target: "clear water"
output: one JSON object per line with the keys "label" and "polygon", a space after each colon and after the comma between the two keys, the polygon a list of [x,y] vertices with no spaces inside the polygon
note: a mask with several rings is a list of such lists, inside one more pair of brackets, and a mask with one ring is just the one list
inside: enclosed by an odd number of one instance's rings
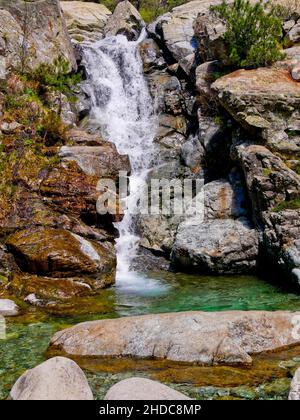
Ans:
{"label": "clear water", "polygon": [[[300,310],[300,296],[282,290],[278,287],[252,276],[234,277],[216,277],[166,273],[150,273],[149,278],[144,274],[137,276],[136,285],[123,283],[102,292],[96,297],[78,299],[63,305],[51,314],[32,307],[19,317],[8,319],[7,340],[0,340],[0,398],[6,398],[13,383],[25,370],[33,367],[45,360],[45,355],[51,336],[57,331],[79,322],[87,320],[153,313],[192,310],[216,311],[229,310]],[[247,370],[226,367],[218,368],[198,368],[142,361],[106,362],[79,360],[79,364],[86,369],[87,375],[96,397],[101,399],[111,384],[123,378],[135,375],[150,377],[168,383],[195,398],[286,398],[292,373],[300,363],[300,348],[295,350],[257,361],[257,366]],[[151,288],[146,281],[151,278]]]}

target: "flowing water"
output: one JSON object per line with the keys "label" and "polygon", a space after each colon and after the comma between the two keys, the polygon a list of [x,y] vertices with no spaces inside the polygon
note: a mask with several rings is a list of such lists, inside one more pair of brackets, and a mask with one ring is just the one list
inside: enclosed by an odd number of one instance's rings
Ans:
{"label": "flowing water", "polygon": [[143,72],[143,67],[138,48],[139,44],[144,38],[144,31],[138,41],[128,41],[126,37],[121,35],[107,38],[87,47],[84,56],[84,60],[88,76],[87,87],[92,102],[91,119],[100,130],[105,139],[114,143],[119,153],[129,155],[132,170],[129,180],[129,195],[122,201],[125,212],[123,220],[115,225],[120,233],[116,244],[117,252],[117,285],[122,288],[154,288],[159,287],[157,282],[131,271],[131,264],[138,250],[139,237],[136,231],[134,214],[137,213],[144,191],[143,186],[150,168],[155,165],[156,157],[156,151],[153,141],[158,125],[153,104]]}

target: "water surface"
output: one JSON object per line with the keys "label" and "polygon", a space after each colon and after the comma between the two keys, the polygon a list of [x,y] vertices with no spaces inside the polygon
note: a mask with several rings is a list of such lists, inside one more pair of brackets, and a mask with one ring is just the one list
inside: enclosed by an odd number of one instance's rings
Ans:
{"label": "water surface", "polygon": [[[123,282],[115,287],[105,290],[95,297],[79,299],[63,304],[58,308],[53,308],[47,312],[31,307],[24,307],[24,313],[18,317],[7,319],[7,340],[0,340],[0,399],[6,398],[13,383],[25,370],[33,367],[45,360],[45,354],[51,337],[57,331],[79,322],[87,320],[154,313],[194,310],[212,311],[235,310],[285,310],[300,311],[300,296],[286,291],[265,281],[252,276],[231,277],[227,276],[216,277],[166,273],[137,274],[134,282]],[[194,398],[286,398],[292,374],[300,363],[300,348],[296,348],[274,355],[263,356],[257,360],[252,368],[215,367],[211,368],[205,367],[185,366],[167,362],[139,361],[104,361],[83,360],[78,361],[85,370],[96,397],[101,399],[109,387],[118,380],[135,375],[153,378],[169,384]]]}

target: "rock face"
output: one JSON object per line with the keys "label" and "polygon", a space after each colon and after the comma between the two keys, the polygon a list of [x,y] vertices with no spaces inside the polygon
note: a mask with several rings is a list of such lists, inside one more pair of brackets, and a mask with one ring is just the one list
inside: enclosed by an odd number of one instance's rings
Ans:
{"label": "rock face", "polygon": [[207,365],[220,364],[249,364],[252,360],[250,355],[299,343],[299,336],[295,333],[295,321],[300,314],[286,311],[268,312],[259,311],[255,312],[230,311],[221,313],[191,312],[171,313],[103,320],[83,323],[55,334],[51,341],[50,350],[70,355],[99,357],[103,356],[120,357],[162,358],[174,361],[189,362],[194,362]]}
{"label": "rock face", "polygon": [[76,363],[69,359],[62,357],[55,357],[30,370],[25,372],[18,380],[13,387],[10,393],[11,400],[93,400],[93,395],[86,378],[83,372]]}
{"label": "rock face", "polygon": [[183,69],[189,73],[193,63],[196,50],[196,41],[194,34],[193,24],[195,19],[199,13],[209,14],[210,5],[218,3],[218,1],[204,0],[195,0],[174,8],[171,12],[159,17],[158,20],[148,26],[148,30],[152,35],[160,40],[165,46],[175,61],[179,63]]}
{"label": "rock face", "polygon": [[[236,146],[236,156],[244,172],[252,206],[253,214],[256,223],[263,231],[261,238],[260,250],[264,267],[269,260],[270,267],[274,266],[289,280],[294,282],[298,287],[299,283],[298,270],[300,266],[300,259],[299,236],[300,232],[299,217],[299,209],[288,204],[299,197],[300,189],[300,176],[286,166],[281,159],[265,147],[260,145],[246,143]],[[286,203],[285,208],[280,210],[281,203]]]}
{"label": "rock face", "polygon": [[[1,263],[0,268],[1,275],[5,277],[7,289],[32,304],[40,306],[54,306],[65,300],[93,294],[114,282],[116,264],[115,251],[113,243],[115,235],[113,222],[120,220],[121,215],[99,215],[97,209],[97,201],[101,193],[96,189],[100,177],[115,177],[118,169],[128,170],[128,158],[117,154],[116,148],[98,136],[89,134],[81,130],[73,129],[67,134],[69,152],[76,148],[76,154],[69,156],[61,162],[56,158],[57,163],[49,167],[43,156],[37,156],[28,151],[23,154],[15,171],[16,180],[22,185],[10,201],[1,202],[0,211],[0,233],[2,242],[0,252]],[[81,159],[80,154],[82,150],[97,150],[101,148],[101,156],[97,176],[85,174],[75,161]],[[54,156],[60,152],[58,148],[50,149]],[[4,140],[10,135],[4,135]]]}
{"label": "rock face", "polygon": [[137,40],[142,29],[146,26],[140,14],[135,8],[129,1],[125,0],[117,4],[113,14],[109,19],[105,27],[105,36],[112,36],[120,34],[124,35],[130,40]]}
{"label": "rock face", "polygon": [[8,299],[0,299],[0,315],[3,316],[14,316],[18,314],[19,313],[19,309],[17,305],[12,301]]}
{"label": "rock face", "polygon": [[58,0],[47,0],[26,2],[19,0],[14,1],[6,0],[0,0],[0,67],[3,78],[6,74],[7,70],[13,67],[21,70],[34,68],[43,63],[53,63],[56,58],[63,57],[69,62],[71,68],[76,69],[76,60]]}
{"label": "rock face", "polygon": [[60,3],[63,11],[67,26],[68,31],[73,41],[81,43],[89,41],[94,42],[103,38],[104,32],[104,28],[111,13],[105,5],[90,2],[76,1],[61,1]]}
{"label": "rock face", "polygon": [[291,384],[289,396],[288,400],[300,400],[300,371],[299,367],[296,371],[292,381]]}
{"label": "rock face", "polygon": [[272,68],[261,68],[254,70],[239,70],[219,79],[211,87],[216,93],[219,101],[230,114],[241,124],[247,129],[253,132],[258,132],[264,138],[271,149],[277,152],[289,155],[299,154],[299,150],[300,139],[298,133],[300,125],[299,113],[300,99],[300,84],[293,80],[287,70]]}
{"label": "rock face", "polygon": [[227,273],[237,273],[250,272],[255,270],[258,251],[258,236],[256,230],[249,223],[246,219],[232,220],[227,219],[223,220],[214,220],[203,223],[187,220],[179,225],[175,241],[172,252],[172,260],[178,266],[190,271],[214,273],[216,274]]}
{"label": "rock face", "polygon": [[167,386],[155,381],[143,378],[134,377],[132,378],[126,379],[119,382],[110,388],[106,395],[105,394],[104,400],[146,400],[191,400],[187,396]]}

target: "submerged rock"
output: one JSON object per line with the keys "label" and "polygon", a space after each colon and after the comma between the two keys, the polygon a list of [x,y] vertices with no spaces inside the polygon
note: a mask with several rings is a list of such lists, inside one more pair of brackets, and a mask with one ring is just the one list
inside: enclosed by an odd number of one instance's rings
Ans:
{"label": "submerged rock", "polygon": [[10,399],[15,400],[93,400],[93,395],[86,378],[83,372],[75,362],[69,359],[62,357],[55,357],[24,373],[16,382],[10,392]]}
{"label": "submerged rock", "polygon": [[13,316],[18,315],[19,311],[19,307],[11,300],[7,299],[0,299],[0,315],[3,316]]}
{"label": "submerged rock", "polygon": [[190,400],[190,398],[179,392],[167,386],[155,381],[149,379],[136,377],[133,377],[128,379],[123,380],[112,386],[106,394],[103,400],[173,400]]}
{"label": "submerged rock", "polygon": [[57,333],[53,336],[50,346],[50,350],[76,356],[157,358],[185,362],[194,362],[207,365],[220,364],[250,364],[252,360],[250,355],[266,351],[276,350],[285,346],[293,345],[300,342],[300,338],[294,334],[295,328],[295,320],[300,316],[298,312],[279,311],[275,312],[253,311],[246,312],[240,311],[230,311],[226,312],[190,312],[170,313],[102,320],[83,323]]}
{"label": "submerged rock", "polygon": [[288,399],[291,400],[300,400],[300,368],[298,368],[295,373],[295,374],[291,383],[290,391]]}

